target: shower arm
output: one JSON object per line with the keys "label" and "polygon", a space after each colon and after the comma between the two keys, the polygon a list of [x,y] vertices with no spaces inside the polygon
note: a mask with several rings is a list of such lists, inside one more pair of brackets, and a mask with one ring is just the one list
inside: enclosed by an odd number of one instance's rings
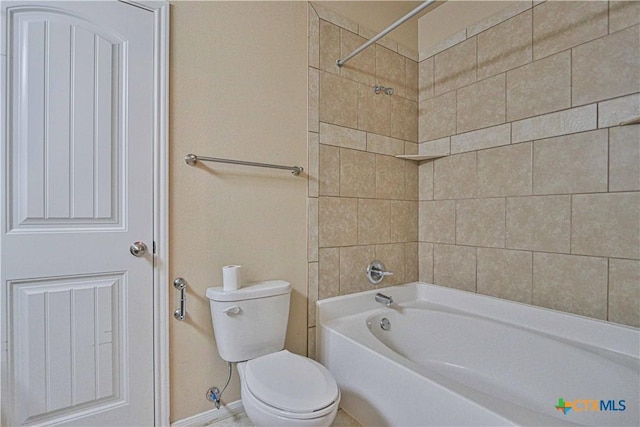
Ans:
{"label": "shower arm", "polygon": [[429,6],[437,0],[428,0],[423,3],[396,21],[365,43],[356,49],[343,59],[338,59],[336,62],[337,66],[341,67],[348,61],[360,53],[383,37]]}

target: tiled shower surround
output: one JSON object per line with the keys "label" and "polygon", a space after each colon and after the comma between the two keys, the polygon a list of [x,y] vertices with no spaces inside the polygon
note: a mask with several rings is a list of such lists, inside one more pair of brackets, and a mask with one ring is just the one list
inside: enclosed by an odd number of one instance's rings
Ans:
{"label": "tiled shower surround", "polygon": [[[363,276],[367,263],[377,257],[397,274],[384,280],[387,285],[418,280],[640,327],[640,125],[618,126],[623,122],[640,116],[640,2],[565,2],[523,2],[458,33],[416,59],[414,53],[388,41],[370,48],[340,69],[334,62],[351,51],[371,35],[356,25],[315,5],[310,5],[309,58],[310,103],[309,114],[309,351],[313,355],[315,300],[372,288]],[[449,152],[448,157],[418,163],[394,158],[394,154]],[[393,96],[373,94],[372,85],[392,86],[397,90]]]}

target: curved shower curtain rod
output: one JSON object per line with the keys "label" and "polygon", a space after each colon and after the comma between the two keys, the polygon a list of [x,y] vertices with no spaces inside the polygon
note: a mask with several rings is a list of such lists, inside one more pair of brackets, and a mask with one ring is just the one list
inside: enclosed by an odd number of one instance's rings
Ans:
{"label": "curved shower curtain rod", "polygon": [[337,66],[341,67],[348,61],[376,42],[387,34],[395,29],[417,14],[436,1],[437,0],[428,0],[423,3],[392,24],[348,55],[348,56],[343,59],[338,59],[336,62]]}

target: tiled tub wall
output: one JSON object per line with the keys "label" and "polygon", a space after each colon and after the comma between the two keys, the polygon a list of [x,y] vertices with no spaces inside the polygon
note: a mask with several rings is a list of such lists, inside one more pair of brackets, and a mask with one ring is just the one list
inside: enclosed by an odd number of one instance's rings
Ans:
{"label": "tiled tub wall", "polygon": [[419,165],[419,278],[424,281],[640,327],[640,125],[617,126],[619,122],[640,116],[640,2],[570,2],[524,2],[498,16],[469,28],[429,52],[420,53],[419,152],[434,148],[450,150],[451,156]]}
{"label": "tiled tub wall", "polygon": [[[371,260],[380,259],[394,275],[385,279],[386,285],[418,280],[418,167],[415,163],[395,158],[396,154],[417,154],[418,54],[386,38],[340,68],[335,63],[338,58],[345,56],[375,34],[313,3],[309,7],[309,206],[309,308],[308,312],[309,338],[309,355],[314,356],[315,330],[315,303],[317,299],[356,292],[371,288],[365,277],[365,268]],[[396,94],[390,95],[373,93],[373,85],[393,87]]]}

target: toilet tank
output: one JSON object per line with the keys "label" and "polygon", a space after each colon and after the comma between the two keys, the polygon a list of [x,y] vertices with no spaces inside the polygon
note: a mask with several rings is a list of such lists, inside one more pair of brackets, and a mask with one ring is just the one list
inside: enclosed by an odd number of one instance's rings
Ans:
{"label": "toilet tank", "polygon": [[288,320],[291,284],[282,280],[274,280],[249,284],[237,290],[225,290],[221,287],[207,288],[206,295],[210,302],[211,313],[214,333],[219,354],[225,360],[229,362],[236,362],[248,360],[267,354],[282,350],[284,346]]}

